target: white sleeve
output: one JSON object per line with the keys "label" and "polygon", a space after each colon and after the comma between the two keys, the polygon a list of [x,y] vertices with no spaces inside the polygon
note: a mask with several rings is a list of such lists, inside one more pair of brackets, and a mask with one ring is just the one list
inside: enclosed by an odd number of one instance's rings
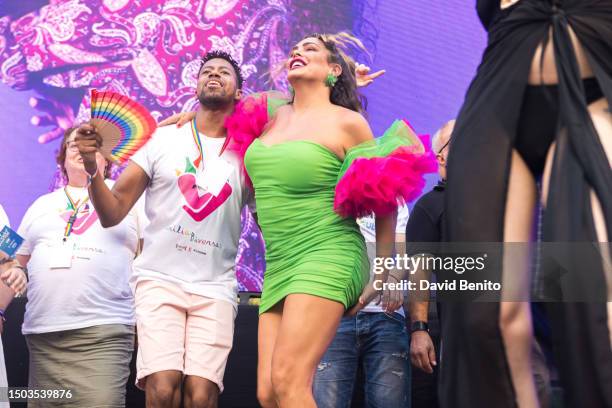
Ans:
{"label": "white sleeve", "polygon": [[400,234],[398,233],[404,234],[405,232],[409,216],[409,212],[408,208],[406,204],[402,204],[404,205],[398,206],[398,211],[396,225],[396,234]]}
{"label": "white sleeve", "polygon": [[24,255],[26,256],[31,255],[33,249],[31,246],[31,238],[29,232],[32,222],[35,217],[36,209],[39,200],[36,200],[28,209],[25,214],[17,231],[17,232],[24,240],[21,246],[17,252],[17,255]]}

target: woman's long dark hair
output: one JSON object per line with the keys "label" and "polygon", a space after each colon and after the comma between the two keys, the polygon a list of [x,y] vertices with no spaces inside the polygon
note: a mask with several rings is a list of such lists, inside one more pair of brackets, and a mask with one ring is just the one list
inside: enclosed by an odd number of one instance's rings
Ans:
{"label": "woman's long dark hair", "polygon": [[337,81],[331,90],[330,101],[335,104],[360,113],[364,112],[367,106],[367,99],[359,93],[357,86],[355,71],[356,64],[354,60],[346,54],[344,50],[351,46],[359,49],[368,54],[360,40],[345,32],[335,34],[313,34],[305,36],[304,38],[316,38],[320,40],[329,52],[329,62],[340,65],[342,71],[341,75],[337,77]]}

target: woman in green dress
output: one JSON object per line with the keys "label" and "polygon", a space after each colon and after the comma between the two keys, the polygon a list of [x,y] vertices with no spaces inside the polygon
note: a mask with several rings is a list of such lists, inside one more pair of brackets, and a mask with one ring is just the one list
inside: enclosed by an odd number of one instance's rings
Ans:
{"label": "woman in green dress", "polygon": [[[352,62],[339,48],[343,41],[351,40],[346,36],[314,35],[305,38],[293,47],[286,66],[295,97],[289,104],[279,107],[261,136],[250,143],[244,158],[245,167],[254,187],[258,220],[266,245],[266,269],[260,307],[259,332],[258,399],[263,407],[316,407],[312,392],[312,381],[316,367],[335,334],[341,318],[350,308],[354,313],[378,293],[368,284],[369,266],[365,244],[354,217],[376,210],[377,256],[388,257],[394,254],[395,209],[398,197],[412,198],[423,185],[406,176],[421,175],[427,167],[422,147],[403,122],[398,122],[390,133],[377,143],[362,112]],[[386,293],[383,303],[390,312],[401,306],[400,291]],[[367,191],[382,189],[369,197]]]}

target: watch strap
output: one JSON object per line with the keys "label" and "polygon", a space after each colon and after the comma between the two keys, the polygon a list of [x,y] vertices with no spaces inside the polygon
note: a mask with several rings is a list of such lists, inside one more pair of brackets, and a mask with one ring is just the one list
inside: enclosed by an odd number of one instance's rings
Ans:
{"label": "watch strap", "polygon": [[424,321],[413,321],[411,325],[411,333],[413,333],[417,331],[424,331],[429,332],[428,323]]}

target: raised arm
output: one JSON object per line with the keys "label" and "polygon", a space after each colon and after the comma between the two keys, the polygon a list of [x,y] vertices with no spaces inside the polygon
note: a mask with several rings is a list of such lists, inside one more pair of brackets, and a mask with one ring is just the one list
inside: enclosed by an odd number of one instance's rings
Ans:
{"label": "raised arm", "polygon": [[92,178],[89,188],[90,198],[98,214],[102,227],[111,227],[120,223],[125,217],[145,190],[149,182],[149,176],[137,165],[131,162],[116,182],[111,190],[106,184],[103,176],[97,167],[96,155],[101,144],[101,138],[96,132],[94,127],[88,124],[84,124],[79,129],[75,140],[81,154],[86,171]]}

